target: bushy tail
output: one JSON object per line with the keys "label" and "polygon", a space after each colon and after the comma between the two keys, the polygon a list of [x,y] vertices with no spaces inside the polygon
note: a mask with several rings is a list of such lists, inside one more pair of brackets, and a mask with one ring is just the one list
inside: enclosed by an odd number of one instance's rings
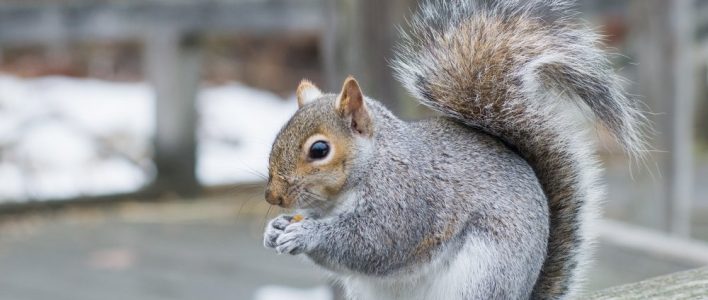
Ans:
{"label": "bushy tail", "polygon": [[[562,0],[462,0],[452,1],[430,0],[421,5],[419,13],[410,21],[410,27],[398,49],[394,67],[400,80],[421,102],[437,111],[494,135],[516,148],[533,167],[548,198],[550,211],[550,233],[547,258],[534,290],[534,298],[551,299],[562,298],[574,290],[583,256],[589,251],[582,220],[590,212],[587,206],[600,200],[601,192],[596,183],[598,176],[592,145],[585,137],[577,112],[590,112],[633,154],[641,154],[644,144],[641,130],[645,120],[635,103],[626,97],[605,55],[598,47],[598,36],[584,26],[571,22],[571,2]],[[580,109],[573,110],[566,104],[578,104]]]}

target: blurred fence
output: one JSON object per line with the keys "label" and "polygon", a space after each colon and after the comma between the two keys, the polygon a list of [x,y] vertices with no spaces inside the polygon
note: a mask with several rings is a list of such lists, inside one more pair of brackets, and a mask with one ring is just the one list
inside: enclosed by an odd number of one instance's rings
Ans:
{"label": "blurred fence", "polygon": [[194,195],[200,188],[195,176],[196,152],[195,132],[196,124],[195,97],[199,86],[204,35],[235,34],[243,33],[263,35],[286,32],[315,32],[321,36],[325,78],[328,90],[336,90],[345,76],[352,73],[365,83],[368,94],[383,101],[394,111],[402,111],[398,100],[405,94],[392,77],[386,61],[390,58],[396,34],[394,25],[399,23],[416,1],[404,0],[380,2],[371,0],[361,1],[275,0],[247,1],[243,0],[201,1],[105,1],[101,2],[76,0],[46,3],[42,1],[26,3],[17,1],[0,3],[0,44],[4,46],[42,45],[57,52],[65,51],[69,42],[88,40],[139,40],[143,47],[144,69],[156,93],[156,131],[153,144],[157,176],[151,188],[155,190],[172,190],[184,195]]}
{"label": "blurred fence", "polygon": [[64,1],[49,3],[34,3],[12,2],[0,3],[0,45],[44,44],[48,49],[63,49],[68,42],[80,40],[141,40],[144,48],[145,71],[156,93],[156,130],[154,138],[154,160],[158,175],[151,188],[157,190],[171,190],[183,195],[195,195],[200,189],[195,173],[196,159],[196,121],[195,100],[201,77],[202,38],[206,34],[228,34],[247,33],[266,34],[287,31],[320,31],[323,26],[322,1],[305,0],[295,1],[156,1]]}

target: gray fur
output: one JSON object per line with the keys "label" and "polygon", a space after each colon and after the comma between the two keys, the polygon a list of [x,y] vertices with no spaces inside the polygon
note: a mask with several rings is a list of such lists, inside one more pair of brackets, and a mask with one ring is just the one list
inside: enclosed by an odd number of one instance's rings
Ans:
{"label": "gray fur", "polygon": [[[305,253],[318,264],[346,278],[358,274],[379,279],[422,276],[426,265],[450,263],[462,247],[470,236],[489,244],[500,258],[494,269],[485,273],[484,282],[468,282],[468,289],[458,291],[458,299],[489,299],[490,294],[502,298],[528,298],[538,275],[544,257],[548,232],[546,199],[531,167],[520,157],[497,139],[447,118],[439,118],[413,123],[406,123],[397,119],[375,101],[369,99],[368,104],[375,123],[374,152],[366,168],[351,167],[350,180],[359,182],[343,193],[355,193],[357,197],[351,209],[335,214],[317,211],[317,218],[304,220],[294,225],[309,227],[299,243],[286,243],[291,237],[281,238],[289,232],[281,227],[284,216],[273,220],[266,237],[266,245],[273,239],[283,239],[270,245],[283,253]],[[309,111],[322,113],[321,108],[331,107],[334,97],[328,96],[315,102],[298,116],[303,117]],[[356,290],[349,291],[357,299],[368,299],[357,297]]]}
{"label": "gray fur", "polygon": [[[368,139],[347,131],[350,120],[339,119],[334,110],[336,95],[325,95],[301,108],[276,139],[271,156],[271,173],[288,178],[297,161],[300,143],[323,125],[354,141],[352,155],[345,165],[346,183],[335,199],[300,200],[309,218],[291,225],[289,216],[276,217],[267,227],[263,243],[281,253],[304,254],[340,278],[352,299],[558,299],[570,295],[576,288],[580,267],[588,254],[588,237],[584,234],[585,217],[593,215],[592,204],[601,200],[592,146],[565,103],[583,104],[633,152],[640,152],[643,145],[640,132],[642,118],[634,103],[625,97],[603,54],[596,48],[596,35],[568,20],[569,1],[478,0],[474,1],[430,1],[422,6],[400,48],[395,67],[401,80],[423,103],[443,113],[443,117],[412,123],[402,122],[374,100],[366,99],[374,134]],[[300,197],[307,194],[307,178],[292,179]]]}

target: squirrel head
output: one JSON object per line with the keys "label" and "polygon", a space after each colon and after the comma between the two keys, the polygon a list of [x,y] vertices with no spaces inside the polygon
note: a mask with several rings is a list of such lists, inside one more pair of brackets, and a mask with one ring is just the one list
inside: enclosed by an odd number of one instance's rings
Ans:
{"label": "squirrel head", "polygon": [[269,160],[269,177],[265,197],[268,203],[288,208],[293,207],[317,209],[324,209],[335,206],[334,200],[352,181],[351,175],[356,170],[360,170],[365,163],[374,128],[370,112],[358,83],[353,77],[347,77],[339,94],[323,94],[317,87],[307,80],[302,81],[297,90],[297,98],[299,109],[281,130],[272,147]]}

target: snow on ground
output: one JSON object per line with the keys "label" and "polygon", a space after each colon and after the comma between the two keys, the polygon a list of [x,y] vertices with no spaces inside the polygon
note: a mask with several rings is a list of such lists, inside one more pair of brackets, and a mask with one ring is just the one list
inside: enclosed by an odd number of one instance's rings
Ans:
{"label": "snow on ground", "polygon": [[[154,111],[153,90],[145,83],[119,83],[94,80],[57,77],[25,79],[0,74],[0,201],[16,200],[69,198],[84,195],[98,195],[134,191],[148,184],[155,174],[151,159],[151,137],[154,132]],[[276,95],[237,84],[206,88],[200,92],[197,107],[200,114],[197,177],[206,185],[227,184],[260,180],[260,174],[265,174],[269,147],[279,129],[296,109],[295,100],[285,101]]]}
{"label": "snow on ground", "polygon": [[258,289],[254,296],[254,300],[280,300],[284,299],[293,300],[331,300],[333,297],[331,289],[325,286],[318,287],[310,289],[299,289],[287,287],[275,286],[265,286]]}
{"label": "snow on ground", "polygon": [[199,109],[202,120],[200,131],[199,157],[200,161],[197,167],[197,173],[200,180],[206,185],[226,184],[236,182],[262,180],[265,173],[270,147],[278,131],[292,115],[296,109],[296,99],[285,101],[274,94],[268,92],[245,87],[241,85],[229,85],[202,90],[200,97]]}

